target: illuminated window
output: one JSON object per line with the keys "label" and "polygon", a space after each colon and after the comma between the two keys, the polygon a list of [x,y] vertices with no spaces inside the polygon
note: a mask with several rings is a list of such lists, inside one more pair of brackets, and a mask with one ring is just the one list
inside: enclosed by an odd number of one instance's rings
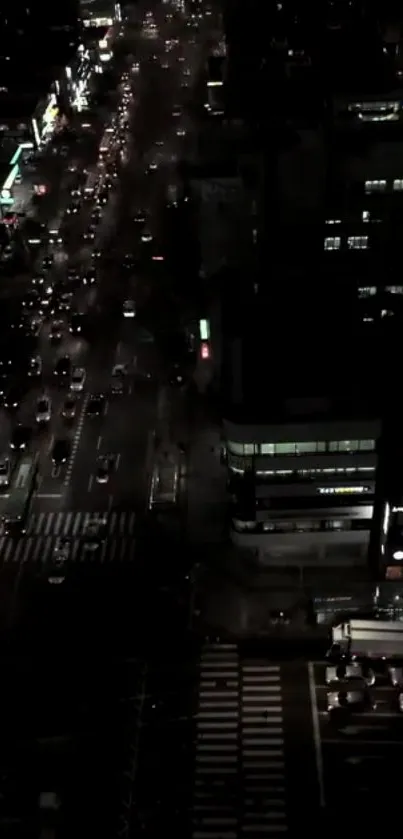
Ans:
{"label": "illuminated window", "polygon": [[284,442],[286,443],[275,443],[275,455],[285,455],[296,454],[296,443],[290,443]]}
{"label": "illuminated window", "polygon": [[358,290],[358,297],[361,299],[365,299],[375,295],[377,291],[377,287],[359,287]]}
{"label": "illuminated window", "polygon": [[330,441],[328,445],[330,452],[350,453],[359,451],[370,451],[375,449],[375,440],[371,439],[365,439],[363,440],[350,440]]}
{"label": "illuminated window", "polygon": [[228,451],[235,455],[246,456],[251,456],[257,452],[258,448],[257,444],[249,443],[241,443],[229,441],[227,444]]}
{"label": "illuminated window", "polygon": [[368,249],[368,236],[350,236],[347,241],[349,249]]}
{"label": "illuminated window", "polygon": [[386,292],[390,293],[391,294],[399,294],[397,295],[403,294],[403,286],[389,286],[385,288]]}
{"label": "illuminated window", "polygon": [[365,439],[359,441],[359,450],[362,451],[371,451],[375,449],[375,440],[371,439]]}
{"label": "illuminated window", "polygon": [[341,243],[341,238],[339,237],[326,237],[324,240],[324,249],[327,250],[336,250],[340,249]]}
{"label": "illuminated window", "polygon": [[370,487],[366,486],[328,486],[324,487],[319,487],[317,490],[318,493],[322,495],[343,495],[364,494],[370,492]]}
{"label": "illuminated window", "polygon": [[396,191],[402,191],[403,189],[403,179],[395,179],[393,182],[393,190]]}
{"label": "illuminated window", "polygon": [[369,180],[365,182],[365,193],[377,192],[381,192],[386,190],[387,183],[386,180]]}
{"label": "illuminated window", "polygon": [[274,455],[275,451],[275,448],[273,443],[263,443],[265,444],[261,444],[260,449],[261,454],[264,455]]}

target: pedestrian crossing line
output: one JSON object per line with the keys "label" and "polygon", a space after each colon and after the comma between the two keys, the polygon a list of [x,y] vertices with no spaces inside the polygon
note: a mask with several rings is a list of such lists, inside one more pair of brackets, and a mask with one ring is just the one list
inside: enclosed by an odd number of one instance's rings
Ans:
{"label": "pedestrian crossing line", "polygon": [[241,820],[241,835],[247,837],[255,835],[275,837],[287,833],[286,805],[284,794],[279,795],[279,786],[284,792],[285,782],[284,740],[281,677],[279,665],[269,665],[265,660],[242,664],[242,682],[240,692],[240,736],[242,744],[243,808]]}
{"label": "pedestrian crossing line", "polygon": [[51,535],[64,536],[78,536],[84,532],[90,521],[95,518],[104,520],[107,534],[117,536],[134,536],[136,527],[136,514],[132,511],[92,512],[70,511],[50,511],[32,515],[29,520],[26,533],[30,535],[45,536]]}
{"label": "pedestrian crossing line", "polygon": [[270,664],[265,660],[241,660],[237,645],[215,643],[204,646],[200,657],[198,703],[196,711],[196,742],[192,839],[250,839],[255,836],[275,839],[286,834],[288,829],[286,814],[284,737],[281,671],[279,665]]}
{"label": "pedestrian crossing line", "polygon": [[[43,536],[22,536],[18,541],[6,536],[0,539],[0,561],[4,564],[20,564],[31,563],[39,565],[44,565],[54,560],[54,552],[58,536]],[[135,560],[135,541],[126,537],[119,537],[105,540],[96,551],[88,551],[82,538],[70,538],[68,562],[73,563],[93,562],[98,563],[116,563],[131,562]]]}

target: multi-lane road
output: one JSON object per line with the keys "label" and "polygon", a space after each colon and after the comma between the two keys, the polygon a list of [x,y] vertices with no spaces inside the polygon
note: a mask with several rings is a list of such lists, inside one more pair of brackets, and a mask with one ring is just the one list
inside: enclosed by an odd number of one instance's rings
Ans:
{"label": "multi-lane road", "polygon": [[[6,453],[13,427],[18,423],[35,428],[35,406],[44,391],[51,398],[52,414],[49,424],[34,433],[31,448],[40,453],[40,484],[33,508],[33,515],[94,511],[142,512],[146,506],[152,460],[153,432],[162,416],[167,423],[171,404],[181,397],[168,385],[169,369],[158,348],[150,304],[143,317],[141,302],[159,294],[155,283],[166,283],[163,266],[153,258],[161,255],[161,228],[168,184],[176,179],[176,164],[192,127],[184,105],[199,68],[203,36],[180,19],[166,20],[162,12],[161,20],[152,36],[146,27],[133,33],[132,51],[139,65],[119,86],[114,104],[127,106],[127,126],[119,141],[113,140],[107,163],[119,161],[118,174],[104,207],[94,243],[83,240],[97,200],[82,200],[77,213],[67,214],[72,202],[70,185],[84,166],[95,166],[73,148],[66,164],[69,170],[56,213],[63,213],[64,246],[50,250],[55,263],[44,278],[49,287],[66,280],[70,268],[82,275],[92,263],[96,271],[96,284],[76,291],[70,305],[89,314],[90,329],[77,336],[69,332],[69,314],[63,315],[62,339],[52,342],[49,318],[43,322],[35,352],[42,358],[42,375],[24,392],[16,411],[2,410],[0,449]],[[73,364],[86,369],[84,388],[77,396],[76,416],[69,423],[61,416],[67,388],[54,378],[55,360],[68,354]],[[54,442],[60,438],[70,439],[70,456],[66,464],[55,468],[51,458]],[[107,453],[114,456],[114,470],[106,486],[96,481],[98,458]],[[112,370],[117,363],[126,366],[123,394],[112,394]],[[104,394],[101,416],[89,417],[88,404],[92,394]],[[123,304],[128,297],[137,303],[137,316],[134,320],[123,317]],[[15,547],[14,558],[21,556],[30,561],[29,540]],[[135,223],[140,212],[145,214],[146,224]],[[10,551],[8,539],[3,539],[3,555]],[[106,161],[98,160],[100,178]],[[132,262],[131,268],[122,267],[125,258]],[[92,262],[94,252],[100,250],[100,258]],[[145,242],[144,230],[153,240]]]}
{"label": "multi-lane road", "polygon": [[[127,76],[110,99],[114,106],[105,117],[108,124],[114,123],[114,139],[105,158],[96,158],[92,144],[69,139],[70,150],[55,176],[53,196],[41,213],[49,232],[57,216],[62,218],[63,244],[51,247],[45,230],[43,247],[31,272],[4,284],[4,295],[18,298],[9,310],[22,310],[45,256],[53,256],[53,264],[45,270],[44,287],[52,287],[54,301],[71,288],[70,309],[86,313],[85,326],[79,334],[70,333],[71,311],[60,313],[62,338],[50,340],[52,317],[44,317],[33,353],[41,359],[42,373],[33,381],[18,367],[4,387],[6,398],[9,384],[21,388],[16,409],[1,408],[0,453],[7,453],[14,427],[20,423],[33,429],[28,451],[40,456],[40,480],[23,535],[0,534],[0,628],[8,657],[1,659],[7,688],[4,728],[13,751],[17,748],[41,786],[56,788],[62,802],[62,821],[78,835],[112,836],[125,752],[131,697],[138,692],[143,657],[161,647],[161,623],[164,628],[166,648],[186,630],[191,594],[186,572],[191,561],[156,523],[144,521],[153,457],[153,431],[165,434],[177,402],[181,404],[180,390],[170,385],[170,361],[163,356],[157,334],[162,322],[158,291],[170,284],[164,264],[152,258],[161,255],[167,186],[174,180],[183,145],[195,129],[185,107],[201,65],[207,36],[202,26],[187,26],[183,14],[168,13],[168,3],[155,10],[156,29],[129,27],[124,42],[132,56],[127,62]],[[105,168],[110,168],[110,187],[94,242],[83,241],[97,202],[79,197],[77,212],[68,212],[75,200],[71,187],[87,182],[83,171],[98,168],[100,185],[105,178]],[[61,414],[69,384],[54,377],[56,359],[65,355],[86,373],[83,389],[77,393],[76,415],[69,421]],[[5,760],[2,791],[5,814],[21,785],[23,773]],[[49,574],[61,536],[68,539],[68,561],[63,584],[50,585]],[[88,551],[84,543],[87,523],[95,514],[105,521],[103,536],[96,552]],[[97,483],[97,460],[103,454],[114,454],[114,468],[107,484]],[[51,420],[39,428],[35,419],[37,400],[44,393],[51,398]],[[70,453],[66,463],[56,466],[52,461],[53,444],[61,438],[70,440]],[[117,363],[125,365],[123,393],[112,394],[112,370]],[[73,269],[81,277],[93,263],[96,283],[76,289]],[[92,394],[104,394],[99,416],[89,416]],[[128,298],[136,303],[136,318],[123,318],[123,305]],[[128,660],[134,661],[130,675],[126,674]],[[137,219],[144,212],[145,224]]]}

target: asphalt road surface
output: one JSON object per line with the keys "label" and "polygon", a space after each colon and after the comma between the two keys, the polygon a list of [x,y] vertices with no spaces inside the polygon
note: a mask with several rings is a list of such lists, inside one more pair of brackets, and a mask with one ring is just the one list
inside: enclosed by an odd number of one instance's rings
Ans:
{"label": "asphalt road surface", "polygon": [[[8,453],[10,439],[18,422],[33,429],[28,449],[40,458],[40,482],[23,536],[0,535],[0,630],[3,641],[2,667],[5,680],[2,735],[5,748],[2,767],[3,833],[13,817],[28,827],[37,814],[37,795],[52,787],[60,795],[62,834],[115,836],[119,804],[132,820],[133,810],[127,796],[126,762],[138,764],[138,736],[130,733],[140,718],[139,702],[144,690],[144,659],[151,673],[160,669],[160,660],[183,642],[189,622],[192,599],[191,558],[180,544],[181,520],[165,532],[163,524],[145,517],[154,455],[155,434],[173,433],[171,419],[183,395],[169,383],[170,365],[156,336],[171,329],[169,308],[165,309],[169,276],[157,257],[163,255],[164,225],[168,186],[175,182],[177,160],[194,127],[185,106],[202,64],[207,35],[202,26],[187,26],[184,16],[164,5],[155,12],[156,29],[130,27],[123,42],[131,55],[126,62],[127,76],[112,95],[107,123],[114,126],[114,138],[101,161],[94,156],[93,140],[74,143],[60,165],[50,149],[43,165],[54,186],[40,214],[50,229],[57,215],[61,221],[63,244],[50,245],[46,236],[31,271],[3,283],[5,299],[26,306],[33,277],[44,271],[43,295],[51,287],[59,297],[62,285],[71,295],[68,309],[56,315],[62,322],[60,339],[51,340],[52,316],[43,315],[33,354],[41,358],[42,371],[37,379],[16,373],[3,389],[16,384],[21,390],[16,408],[1,408],[0,452]],[[73,213],[72,189],[86,182],[84,170],[97,167],[100,182],[108,169],[111,183],[93,242],[85,239],[97,201],[82,197]],[[54,377],[55,362],[65,354],[86,373],[82,389],[76,392],[76,415],[67,421],[62,412],[70,381]],[[68,555],[59,584],[50,584],[55,562],[55,550],[61,537],[68,539]],[[86,549],[87,522],[95,515],[104,522],[96,550]],[[97,460],[103,454],[113,454],[113,470],[107,484],[97,482]],[[68,439],[71,448],[66,462],[56,467],[52,461],[53,444],[59,439]],[[51,418],[42,425],[36,422],[37,401],[44,393],[51,399]],[[112,370],[117,363],[125,366],[122,393],[112,393]],[[76,336],[69,331],[71,310],[83,312],[86,326]],[[74,272],[81,276],[89,269],[96,274],[95,284],[76,288]],[[103,394],[99,416],[90,416],[91,395]],[[123,305],[128,300],[135,301],[136,318],[125,318]],[[44,270],[42,260],[50,255],[54,264]],[[7,498],[0,499],[0,512],[4,510]],[[145,211],[145,224],[135,219]],[[140,66],[132,71],[133,55]],[[97,120],[98,141],[103,132]]]}

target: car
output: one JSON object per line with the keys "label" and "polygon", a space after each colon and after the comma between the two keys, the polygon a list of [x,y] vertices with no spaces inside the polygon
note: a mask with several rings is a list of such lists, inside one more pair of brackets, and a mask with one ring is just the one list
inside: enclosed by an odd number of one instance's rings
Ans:
{"label": "car", "polygon": [[71,393],[69,393],[64,400],[63,405],[62,403],[61,413],[64,419],[69,421],[73,420],[76,414],[77,407],[77,403],[75,395]]}
{"label": "car", "polygon": [[147,173],[150,174],[155,172],[158,168],[158,164],[156,161],[152,161],[148,166],[147,169]]}
{"label": "car", "polygon": [[103,541],[107,524],[107,518],[102,516],[99,517],[95,515],[85,523],[83,534],[83,543],[85,548],[90,551],[95,551]]}
{"label": "car", "polygon": [[104,484],[108,482],[114,463],[114,457],[109,454],[99,456],[97,460],[96,477],[96,483]]}
{"label": "car", "polygon": [[80,274],[76,267],[69,267],[67,273],[67,278],[69,282],[69,283],[80,282]]}
{"label": "car", "polygon": [[79,212],[80,208],[80,203],[77,199],[68,206],[66,211],[68,215],[75,215]]}
{"label": "car", "polygon": [[362,680],[370,687],[375,684],[375,676],[374,671],[370,668],[365,668],[358,662],[354,661],[350,663],[341,663],[337,665],[326,666],[325,676],[326,684],[330,684],[334,682],[346,680]]}
{"label": "car", "polygon": [[32,357],[29,362],[28,369],[28,377],[39,377],[42,372],[42,358],[38,355]]}
{"label": "car", "polygon": [[42,328],[43,322],[42,318],[40,317],[35,316],[30,320],[29,325],[29,331],[32,337],[39,337],[40,332]]}
{"label": "car", "polygon": [[94,269],[90,269],[85,272],[85,273],[83,277],[83,284],[89,286],[89,285],[93,285],[96,281],[96,272]]}
{"label": "car", "polygon": [[70,544],[67,537],[58,537],[55,545],[50,568],[48,574],[48,582],[51,584],[62,584],[65,580],[65,566],[70,554]]}
{"label": "car", "polygon": [[144,243],[148,243],[152,242],[153,238],[151,231],[148,229],[144,229],[141,235],[141,242]]}
{"label": "car", "polygon": [[62,312],[64,311],[66,312],[70,310],[73,296],[72,292],[65,292],[60,295],[55,306],[56,309]]}
{"label": "car", "polygon": [[51,418],[52,408],[51,398],[46,394],[42,394],[38,399],[36,404],[35,417],[37,423],[45,423],[49,422]]}
{"label": "car", "polygon": [[186,134],[186,129],[182,128],[178,128],[176,131],[176,135],[179,137],[184,137]]}
{"label": "car", "polygon": [[27,446],[31,438],[32,434],[32,429],[29,427],[19,423],[14,428],[11,435],[10,442],[10,448],[16,451],[20,451],[24,450]]}
{"label": "car", "polygon": [[11,462],[10,458],[7,454],[3,454],[0,458],[0,489],[4,489],[8,487],[10,483],[11,469]]}
{"label": "car", "polygon": [[22,302],[22,312],[28,312],[38,306],[40,301],[40,293],[38,288],[33,288],[26,293]]}
{"label": "car", "polygon": [[108,200],[108,190],[106,189],[102,189],[99,193],[97,199],[97,207],[101,207],[107,204]]}
{"label": "car", "polygon": [[22,393],[20,388],[15,386],[11,387],[5,392],[3,402],[5,409],[17,409],[21,403],[22,397]]}
{"label": "car", "polygon": [[96,249],[92,251],[92,258],[93,260],[97,260],[101,258],[101,251],[98,249]]}
{"label": "car", "polygon": [[84,368],[76,366],[78,367],[73,367],[71,372],[70,387],[71,391],[82,391],[83,389],[86,377],[86,372]]}
{"label": "car", "polygon": [[38,273],[33,276],[31,281],[33,286],[35,287],[39,287],[43,285],[45,281],[45,277],[44,273]]}
{"label": "car", "polygon": [[69,440],[64,438],[59,438],[55,440],[52,450],[52,460],[55,465],[61,465],[67,462],[70,456],[71,449],[71,445]]}
{"label": "car", "polygon": [[104,394],[92,394],[89,398],[86,409],[87,415],[91,417],[95,417],[100,416],[104,409],[105,403],[105,398]]}
{"label": "car", "polygon": [[118,372],[117,374],[113,372],[111,379],[111,390],[113,394],[122,394],[124,390],[124,378],[122,374]]}
{"label": "car", "polygon": [[398,708],[401,713],[403,713],[403,692],[399,692],[397,700],[398,700]]}
{"label": "car", "polygon": [[42,263],[42,268],[45,270],[49,270],[53,265],[54,259],[53,255],[48,255],[43,258]]}
{"label": "car", "polygon": [[388,671],[391,683],[395,687],[399,687],[403,688],[403,667],[389,667]]}
{"label": "car", "polygon": [[184,371],[179,363],[175,363],[172,367],[169,382],[172,387],[183,387],[186,383],[186,377]]}
{"label": "car", "polygon": [[359,689],[347,690],[332,691],[327,693],[327,710],[331,712],[343,710],[349,710],[360,711],[368,709],[375,709],[376,705],[375,705],[366,689]]}
{"label": "car", "polygon": [[57,539],[54,547],[53,556],[57,559],[65,561],[69,559],[70,551],[70,541],[68,537],[63,536],[59,536]]}
{"label": "car", "polygon": [[136,306],[134,301],[132,300],[126,300],[123,305],[123,316],[126,318],[134,318],[136,315]]}
{"label": "car", "polygon": [[63,335],[64,325],[63,321],[59,319],[52,321],[50,326],[49,337],[50,340],[55,342],[61,340]]}
{"label": "car", "polygon": [[133,220],[135,224],[140,225],[145,224],[147,216],[147,212],[144,210],[142,210],[141,209],[136,212]]}
{"label": "car", "polygon": [[92,212],[91,214],[91,218],[92,222],[99,222],[102,217],[102,209],[99,207],[95,207]]}
{"label": "car", "polygon": [[77,335],[81,334],[82,330],[83,315],[77,312],[72,314],[71,314],[70,318],[69,331],[72,335]]}
{"label": "car", "polygon": [[65,378],[70,377],[71,373],[71,369],[72,365],[70,356],[64,355],[57,360],[54,370],[54,375]]}
{"label": "car", "polygon": [[87,241],[94,241],[95,237],[95,232],[94,228],[91,226],[85,231],[84,236],[84,240]]}

